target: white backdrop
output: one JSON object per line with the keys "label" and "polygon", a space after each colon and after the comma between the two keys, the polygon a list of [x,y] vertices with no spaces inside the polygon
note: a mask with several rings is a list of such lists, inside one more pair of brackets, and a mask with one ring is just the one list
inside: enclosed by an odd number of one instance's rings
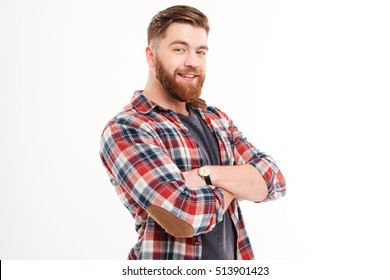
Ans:
{"label": "white backdrop", "polygon": [[344,0],[312,1],[306,0],[179,1],[87,1],[1,0],[0,5],[0,188],[0,259],[124,259],[137,238],[133,219],[122,205],[109,181],[98,155],[100,134],[107,121],[129,102],[134,90],[143,88],[148,73],[144,55],[147,25],[154,14],[170,5],[182,3],[195,6],[208,15],[212,26],[209,37],[208,70],[202,97],[226,112],[250,140],[276,160],[287,180],[287,196],[277,201],[261,204],[242,202],[242,208],[257,259],[294,260],[367,259],[370,263],[389,258],[388,202],[389,190],[388,174],[390,151],[388,95],[390,74],[389,5],[384,1],[352,1]]}

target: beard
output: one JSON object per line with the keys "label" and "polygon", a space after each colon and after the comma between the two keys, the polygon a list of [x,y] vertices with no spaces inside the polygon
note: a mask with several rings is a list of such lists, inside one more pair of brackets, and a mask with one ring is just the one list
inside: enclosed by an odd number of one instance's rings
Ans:
{"label": "beard", "polygon": [[156,78],[171,97],[182,102],[185,102],[189,104],[196,104],[198,103],[205,77],[202,71],[200,71],[193,67],[180,71],[181,74],[187,74],[192,73],[197,75],[197,80],[195,84],[188,83],[176,81],[176,77],[178,76],[178,68],[174,71],[173,75],[164,67],[158,57],[156,57]]}

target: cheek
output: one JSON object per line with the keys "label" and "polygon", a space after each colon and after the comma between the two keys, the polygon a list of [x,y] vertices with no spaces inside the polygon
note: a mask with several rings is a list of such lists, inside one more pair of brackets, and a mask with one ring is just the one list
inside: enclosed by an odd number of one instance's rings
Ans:
{"label": "cheek", "polygon": [[206,70],[207,68],[207,60],[204,58],[200,60],[200,65],[202,69]]}
{"label": "cheek", "polygon": [[200,64],[199,71],[201,71],[204,76],[206,73],[207,68],[207,64],[205,62],[204,64]]}
{"label": "cheek", "polygon": [[180,63],[178,63],[177,59],[175,60],[172,56],[171,58],[167,58],[163,64],[165,68],[168,72],[173,74],[175,70],[180,69]]}
{"label": "cheek", "polygon": [[165,64],[167,68],[171,69],[175,69],[182,68],[185,63],[185,56],[183,55],[179,55],[174,54],[167,56],[165,60]]}

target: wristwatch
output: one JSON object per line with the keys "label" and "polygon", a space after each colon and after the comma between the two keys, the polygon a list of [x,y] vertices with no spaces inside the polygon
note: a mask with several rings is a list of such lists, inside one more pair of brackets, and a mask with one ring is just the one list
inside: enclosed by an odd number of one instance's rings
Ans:
{"label": "wristwatch", "polygon": [[207,185],[212,185],[212,183],[210,177],[211,170],[205,166],[203,166],[198,169],[198,175],[204,179]]}

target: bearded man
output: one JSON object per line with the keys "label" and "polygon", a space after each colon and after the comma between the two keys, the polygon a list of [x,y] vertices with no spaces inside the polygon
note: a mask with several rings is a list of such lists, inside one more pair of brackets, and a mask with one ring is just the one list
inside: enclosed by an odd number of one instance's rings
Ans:
{"label": "bearded man", "polygon": [[101,159],[120,198],[134,218],[139,239],[128,255],[128,259],[156,259],[160,260],[175,259],[253,259],[254,255],[245,227],[238,200],[262,202],[276,199],[285,195],[285,180],[273,159],[247,141],[228,116],[216,107],[208,106],[200,97],[206,73],[207,40],[209,31],[208,19],[203,13],[192,7],[179,5],[165,9],[153,17],[148,28],[148,45],[146,49],[146,57],[149,68],[149,76],[144,89],[135,92],[131,102],[105,126],[101,140]]}

